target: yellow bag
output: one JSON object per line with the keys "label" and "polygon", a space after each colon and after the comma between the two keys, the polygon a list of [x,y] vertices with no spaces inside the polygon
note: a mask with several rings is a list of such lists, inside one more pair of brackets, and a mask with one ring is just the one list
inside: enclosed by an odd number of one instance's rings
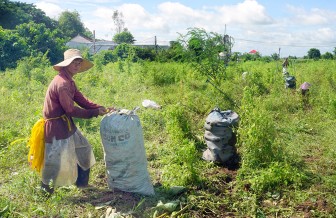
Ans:
{"label": "yellow bag", "polygon": [[34,125],[32,129],[30,138],[27,146],[30,147],[29,153],[28,156],[28,162],[30,166],[32,169],[38,171],[36,172],[41,172],[42,168],[43,168],[44,158],[45,143],[44,134],[44,130],[45,120],[41,117]]}

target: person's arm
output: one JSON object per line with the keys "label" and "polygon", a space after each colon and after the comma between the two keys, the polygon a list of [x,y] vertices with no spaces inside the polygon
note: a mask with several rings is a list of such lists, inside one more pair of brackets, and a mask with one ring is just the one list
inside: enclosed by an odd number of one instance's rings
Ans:
{"label": "person's arm", "polygon": [[103,106],[100,105],[95,103],[94,103],[91,101],[86,97],[78,90],[76,89],[74,96],[74,101],[81,107],[85,109],[95,109]]}
{"label": "person's arm", "polygon": [[105,107],[98,104],[94,103],[84,96],[80,91],[76,89],[74,96],[74,99],[77,104],[81,107],[85,109],[99,109],[99,115],[103,115],[111,111],[117,110],[113,107],[105,108]]}
{"label": "person's arm", "polygon": [[[102,113],[101,108],[102,107],[98,105],[84,99],[75,95],[76,101],[76,103],[82,107],[83,104],[86,107],[82,108],[78,107],[73,103],[75,103],[74,99],[72,99],[71,95],[70,90],[68,87],[64,86],[59,89],[59,99],[60,103],[66,114],[72,117],[85,118],[89,118],[96,117]],[[79,102],[77,102],[77,101],[79,97]]]}

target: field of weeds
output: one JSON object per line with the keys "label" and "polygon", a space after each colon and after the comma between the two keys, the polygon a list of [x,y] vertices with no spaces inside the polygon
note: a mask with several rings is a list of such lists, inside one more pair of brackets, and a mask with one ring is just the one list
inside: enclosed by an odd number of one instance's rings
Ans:
{"label": "field of weeds", "polygon": [[[31,67],[28,62],[21,62],[15,70],[0,71],[0,217],[336,217],[336,211],[336,118],[336,61],[292,62],[288,69],[289,74],[295,76],[297,86],[293,89],[286,89],[280,62],[249,62],[232,64],[226,68],[224,80],[219,84],[210,84],[204,76],[194,71],[187,65],[176,63],[143,62],[139,63],[119,62],[97,67],[74,77],[78,88],[90,99],[102,105],[130,109],[140,106],[138,113],[144,134],[149,173],[155,190],[155,196],[146,196],[108,189],[107,184],[103,148],[99,132],[101,117],[88,120],[75,119],[76,124],[93,146],[97,164],[92,168],[90,182],[91,187],[87,189],[79,189],[74,186],[57,188],[52,196],[45,197],[40,188],[40,179],[38,174],[30,169],[27,163],[27,142],[33,124],[41,117],[45,92],[55,73],[51,66]],[[207,116],[215,107],[236,112],[240,116],[239,126],[234,129],[237,139],[235,146],[239,155],[234,164],[222,165],[202,160],[202,154],[206,147],[204,139],[204,123]],[[141,107],[141,102],[146,99],[153,100],[163,107],[159,110]],[[303,99],[298,87],[304,82],[311,83],[308,99]],[[174,191],[176,187],[184,187],[178,192]]]}

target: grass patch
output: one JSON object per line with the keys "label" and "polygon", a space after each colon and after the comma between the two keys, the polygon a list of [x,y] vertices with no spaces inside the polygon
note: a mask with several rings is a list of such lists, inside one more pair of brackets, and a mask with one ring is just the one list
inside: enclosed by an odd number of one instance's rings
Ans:
{"label": "grass patch", "polygon": [[[157,195],[149,197],[108,189],[107,184],[103,150],[99,132],[101,117],[88,120],[76,119],[77,125],[93,146],[97,164],[93,167],[90,179],[91,189],[81,190],[74,186],[58,188],[51,197],[47,198],[41,193],[39,176],[31,171],[27,165],[27,153],[26,140],[35,121],[41,117],[45,90],[56,73],[50,66],[33,67],[29,73],[22,67],[0,73],[0,175],[0,217],[102,217],[109,211],[113,210],[122,217],[326,217],[336,217],[336,182],[335,116],[336,112],[335,76],[333,69],[336,64],[332,61],[316,61],[312,62],[296,62],[287,70],[297,78],[297,86],[306,81],[312,84],[308,104],[303,104],[300,93],[296,90],[286,89],[279,63],[246,62],[229,65],[225,73],[226,77],[221,83],[215,86],[209,83],[204,75],[199,74],[185,64],[145,62],[138,63],[124,62],[108,63],[76,76],[75,80],[78,87],[88,98],[102,105],[130,109],[140,106],[139,115],[144,134],[148,163],[148,169]],[[216,107],[237,112],[240,117],[239,127],[235,130],[237,134],[236,146],[240,159],[239,168],[232,169],[218,164],[207,162],[201,159],[202,153],[206,146],[203,136],[204,132],[203,125],[208,113]],[[146,109],[140,105],[144,99],[153,100],[162,106],[161,110]],[[241,77],[244,71],[249,72],[245,78]],[[181,186],[183,191],[177,192]]]}

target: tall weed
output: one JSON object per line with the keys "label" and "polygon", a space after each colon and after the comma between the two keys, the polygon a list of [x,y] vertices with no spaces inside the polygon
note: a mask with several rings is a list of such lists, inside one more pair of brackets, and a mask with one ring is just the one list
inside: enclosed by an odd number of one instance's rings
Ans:
{"label": "tall weed", "polygon": [[167,154],[166,158],[162,159],[163,163],[163,183],[166,185],[184,185],[197,184],[199,181],[197,169],[197,163],[198,155],[194,143],[190,138],[190,124],[188,120],[188,116],[183,108],[177,105],[173,105],[166,108],[164,115],[166,126],[166,130],[169,137],[169,141],[166,146],[169,146],[169,154]]}
{"label": "tall weed", "polygon": [[[290,90],[284,90],[282,94],[271,91],[271,95],[261,96],[260,87],[258,83],[255,85],[250,85],[245,87],[240,109],[241,120],[238,131],[239,139],[238,143],[239,147],[239,151],[242,155],[241,169],[238,177],[239,181],[246,185],[246,183],[250,184],[252,189],[259,197],[269,191],[280,191],[285,187],[293,186],[296,187],[301,187],[307,179],[307,173],[301,170],[301,166],[296,165],[300,160],[295,160],[298,156],[289,154],[285,143],[278,137],[280,136],[277,127],[278,119],[283,111],[292,113],[296,111],[289,111],[287,105],[295,105],[295,94],[291,95],[294,102],[285,97],[281,102],[282,97],[276,101],[274,101],[277,97],[289,94]],[[271,111],[267,109],[272,108]]]}
{"label": "tall weed", "polygon": [[179,81],[180,76],[179,73],[178,69],[174,65],[176,64],[162,64],[158,65],[152,64],[147,68],[147,72],[145,72],[143,76],[146,76],[146,81],[150,83],[147,85],[161,86],[173,84]]}
{"label": "tall weed", "polygon": [[254,97],[255,91],[254,87],[250,88],[245,88],[244,92],[244,96],[242,100],[242,104],[240,110],[240,120],[241,118],[239,129],[238,129],[240,149],[243,154],[242,161],[242,168],[246,167],[252,169],[262,168],[273,162],[277,161],[281,161],[283,157],[283,152],[281,146],[274,143],[276,137],[275,124],[272,117],[268,112],[263,109],[263,99],[261,98]]}

